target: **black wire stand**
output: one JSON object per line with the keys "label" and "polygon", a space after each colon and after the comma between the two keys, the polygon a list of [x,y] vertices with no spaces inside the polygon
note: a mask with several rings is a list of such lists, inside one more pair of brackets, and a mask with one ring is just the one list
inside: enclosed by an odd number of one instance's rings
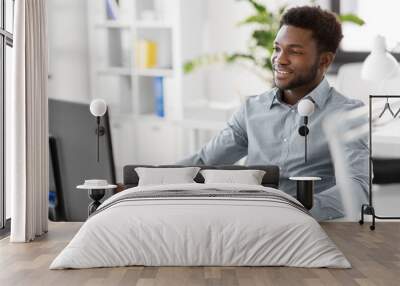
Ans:
{"label": "black wire stand", "polygon": [[[400,217],[382,216],[376,215],[375,210],[373,206],[372,183],[372,170],[373,172],[372,165],[372,99],[375,98],[400,98],[400,95],[370,95],[369,98],[369,200],[368,204],[362,204],[361,209],[361,218],[359,222],[360,225],[364,224],[364,215],[372,215],[372,223],[370,226],[370,230],[375,230],[375,219],[387,220],[400,219]],[[400,113],[397,111],[396,116]],[[379,115],[382,116],[383,112]]]}

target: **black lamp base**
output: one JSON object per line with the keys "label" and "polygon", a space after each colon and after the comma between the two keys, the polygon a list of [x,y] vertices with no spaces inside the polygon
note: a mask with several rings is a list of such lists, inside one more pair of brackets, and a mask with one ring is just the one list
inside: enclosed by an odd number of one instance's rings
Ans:
{"label": "black lamp base", "polygon": [[296,194],[297,200],[301,202],[306,209],[310,210],[313,206],[314,185],[314,181],[297,181],[297,187]]}
{"label": "black lamp base", "polygon": [[289,179],[293,181],[296,181],[297,186],[296,191],[296,197],[299,202],[302,203],[305,208],[309,210],[312,209],[313,205],[314,189],[314,181],[317,181],[322,179],[319,177],[290,177]]}
{"label": "black lamp base", "polygon": [[90,198],[94,201],[90,203],[88,207],[88,213],[89,217],[93,212],[95,212],[97,209],[101,204],[100,200],[104,197],[105,193],[105,189],[89,189],[88,193]]}

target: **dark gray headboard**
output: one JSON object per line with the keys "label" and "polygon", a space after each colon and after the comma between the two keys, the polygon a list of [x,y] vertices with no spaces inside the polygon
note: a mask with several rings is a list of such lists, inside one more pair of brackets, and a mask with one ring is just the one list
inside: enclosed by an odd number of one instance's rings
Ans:
{"label": "dark gray headboard", "polygon": [[[217,169],[236,170],[251,169],[262,170],[266,171],[262,181],[262,185],[268,187],[278,188],[279,184],[279,168],[274,165],[260,165],[246,166],[234,165],[218,166],[196,165],[202,169]],[[139,177],[134,169],[137,167],[150,167],[154,168],[163,167],[171,167],[169,168],[178,167],[185,167],[180,165],[162,165],[158,166],[150,165],[126,165],[123,170],[123,181],[125,188],[129,188],[134,187],[138,185]],[[193,179],[198,183],[204,183],[204,179],[200,173]]]}

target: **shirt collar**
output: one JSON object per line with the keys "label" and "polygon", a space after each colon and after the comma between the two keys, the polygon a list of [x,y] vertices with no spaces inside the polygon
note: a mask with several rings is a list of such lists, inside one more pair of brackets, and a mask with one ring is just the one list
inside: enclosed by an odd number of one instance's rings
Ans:
{"label": "shirt collar", "polygon": [[272,90],[273,97],[272,95],[271,100],[269,104],[269,108],[271,109],[274,104],[280,104],[281,102],[281,94],[280,90],[276,87],[275,86]]}
{"label": "shirt collar", "polygon": [[[324,77],[322,81],[320,82],[316,88],[315,88],[303,98],[306,98],[311,97],[313,101],[318,108],[322,108],[328,99],[331,94],[330,92],[331,88],[330,84],[329,83],[325,77]],[[274,104],[282,104],[281,96],[281,92],[276,86],[272,91],[273,95],[269,106],[270,110]]]}
{"label": "shirt collar", "polygon": [[324,77],[322,81],[320,82],[318,86],[307,95],[306,94],[305,98],[310,97],[312,98],[318,108],[323,108],[323,107],[330,96],[331,94],[331,87],[329,83],[325,77]]}

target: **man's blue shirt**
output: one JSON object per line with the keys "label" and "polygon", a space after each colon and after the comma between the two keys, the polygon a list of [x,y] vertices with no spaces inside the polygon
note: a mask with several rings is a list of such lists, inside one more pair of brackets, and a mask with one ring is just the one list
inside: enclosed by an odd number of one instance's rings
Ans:
{"label": "man's blue shirt", "polygon": [[[184,164],[205,164],[209,165],[226,164],[233,164],[247,155],[246,165],[277,165],[280,169],[280,189],[291,195],[296,196],[296,183],[287,179],[292,176],[317,176],[323,179],[315,183],[315,194],[314,206],[311,212],[317,219],[329,219],[343,216],[342,206],[336,185],[333,162],[330,153],[326,135],[323,130],[322,123],[325,117],[338,111],[344,111],[363,106],[361,101],[348,98],[342,95],[329,85],[328,81],[324,78],[318,86],[303,98],[311,97],[315,104],[315,112],[309,117],[308,154],[307,163],[304,162],[304,137],[299,135],[298,130],[303,123],[303,118],[297,113],[297,104],[291,106],[282,101],[279,89],[275,88],[261,95],[249,97],[246,101],[232,117],[225,128],[196,154],[180,162]],[[354,182],[357,190],[352,190],[360,193],[359,197],[365,197],[368,187],[368,161],[369,155],[367,138],[361,138],[345,148],[346,156],[350,172],[349,176]]]}

